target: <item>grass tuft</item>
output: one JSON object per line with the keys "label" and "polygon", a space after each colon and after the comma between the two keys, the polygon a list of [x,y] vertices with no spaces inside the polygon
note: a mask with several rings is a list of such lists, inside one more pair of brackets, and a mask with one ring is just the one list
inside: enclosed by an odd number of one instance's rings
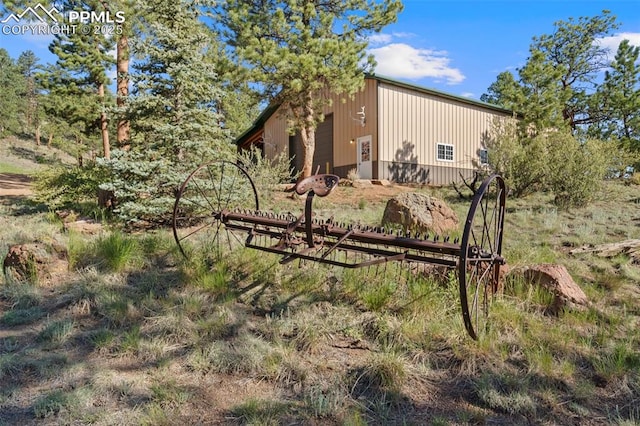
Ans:
{"label": "grass tuft", "polygon": [[124,270],[128,267],[132,267],[140,263],[140,249],[136,239],[133,237],[125,235],[121,232],[115,231],[104,237],[99,238],[95,245],[95,251],[96,255],[103,265],[109,270],[115,272],[120,272]]}

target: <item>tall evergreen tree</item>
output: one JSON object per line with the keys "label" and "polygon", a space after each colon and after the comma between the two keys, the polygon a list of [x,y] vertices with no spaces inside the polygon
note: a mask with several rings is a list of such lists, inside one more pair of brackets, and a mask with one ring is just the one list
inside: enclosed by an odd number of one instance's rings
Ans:
{"label": "tall evergreen tree", "polygon": [[535,123],[538,130],[547,127],[558,127],[560,119],[574,131],[583,126],[588,126],[601,119],[602,115],[592,97],[597,96],[596,91],[601,73],[608,65],[607,58],[608,50],[597,43],[598,39],[608,35],[619,26],[610,12],[605,10],[601,15],[555,22],[555,32],[534,38],[530,47],[530,55],[524,67],[518,69],[518,81],[519,89],[513,85],[503,72],[490,87],[488,92],[481,99],[511,108],[521,113],[527,121]]}
{"label": "tall evergreen tree", "polygon": [[19,68],[6,50],[0,47],[0,87],[2,87],[2,95],[0,98],[0,135],[4,133],[10,133],[15,134],[21,131],[21,124],[19,119],[20,111],[24,110],[24,101],[21,95],[25,86],[24,78],[20,72]]}
{"label": "tall evergreen tree", "polygon": [[[101,136],[103,156],[109,158],[111,149],[109,137],[107,111],[110,101],[107,87],[109,83],[107,73],[113,66],[114,60],[110,53],[114,46],[114,39],[109,35],[94,31],[84,31],[80,28],[71,34],[58,33],[48,49],[58,57],[55,68],[50,67],[43,79],[55,83],[48,88],[61,98],[66,98],[65,111],[73,110],[73,122],[82,121],[85,125],[85,134],[90,137],[97,130]],[[90,11],[100,11],[102,6],[97,0],[64,0],[60,6],[60,10]],[[75,105],[82,101],[84,105]]]}
{"label": "tall evergreen tree", "polygon": [[32,50],[27,50],[20,55],[17,61],[17,66],[25,81],[23,96],[24,98],[24,113],[26,132],[28,133],[33,132],[37,146],[40,144],[40,122],[39,91],[36,80],[36,72],[40,67],[38,63],[39,59]]}
{"label": "tall evergreen tree", "polygon": [[604,81],[599,90],[607,115],[603,127],[605,137],[617,137],[623,145],[635,151],[640,152],[640,65],[638,61],[640,54],[640,47],[633,47],[628,40],[623,40],[620,44],[610,70],[605,73]]}
{"label": "tall evergreen tree", "polygon": [[232,153],[229,137],[222,129],[223,117],[214,109],[222,95],[214,65],[209,54],[211,40],[215,40],[210,30],[200,21],[202,1],[184,1],[160,0],[151,5],[139,1],[136,8],[140,14],[143,32],[136,37],[131,46],[134,57],[131,76],[134,89],[126,104],[127,117],[131,123],[131,146],[129,150],[114,150],[112,159],[104,163],[112,172],[113,178],[101,188],[113,191],[117,202],[116,213],[122,218],[128,220],[144,219],[149,221],[166,220],[178,186],[195,166],[207,160],[230,157]]}
{"label": "tall evergreen tree", "polygon": [[367,35],[381,30],[385,25],[394,22],[402,7],[400,0],[354,0],[332,1],[302,0],[229,0],[222,3],[218,12],[219,22],[224,29],[223,33],[233,52],[236,62],[245,67],[246,78],[260,87],[267,100],[281,105],[287,111],[291,130],[300,132],[304,151],[302,178],[311,174],[315,147],[315,130],[319,122],[323,121],[322,108],[328,101],[327,91],[350,96],[362,88],[364,80],[364,73],[372,69],[374,64],[373,57],[366,57]]}
{"label": "tall evergreen tree", "polygon": [[555,30],[553,34],[534,37],[531,49],[540,51],[549,67],[558,73],[559,90],[558,95],[563,99],[562,116],[569,126],[574,129],[581,125],[590,124],[594,121],[593,115],[588,113],[589,107],[588,97],[595,92],[600,72],[608,67],[608,49],[600,45],[597,40],[608,35],[619,26],[616,22],[616,18],[608,10],[604,10],[601,15],[590,17],[580,17],[577,21],[570,17],[567,21],[559,21],[555,23]]}
{"label": "tall evergreen tree", "polygon": [[130,123],[123,111],[129,94],[129,88],[130,78],[129,74],[130,58],[130,51],[129,44],[135,32],[135,28],[140,21],[139,16],[135,8],[135,2],[127,0],[109,0],[111,1],[100,0],[102,8],[113,16],[118,13],[122,13],[126,17],[125,21],[118,24],[117,29],[114,34],[116,49],[116,102],[117,108],[115,109],[116,123],[116,137],[117,147],[123,149],[129,149],[130,139]]}

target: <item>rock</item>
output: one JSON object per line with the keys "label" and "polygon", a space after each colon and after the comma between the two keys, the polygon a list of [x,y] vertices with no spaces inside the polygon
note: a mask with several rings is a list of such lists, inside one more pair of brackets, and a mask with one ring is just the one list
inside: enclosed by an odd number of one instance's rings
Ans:
{"label": "rock", "polygon": [[562,310],[567,306],[573,307],[580,306],[588,306],[589,302],[584,292],[575,282],[567,270],[563,265],[553,264],[540,264],[517,269],[512,272],[521,273],[525,280],[533,285],[539,285],[551,292],[554,296],[554,302],[549,308],[556,313]]}
{"label": "rock", "polygon": [[63,227],[65,232],[73,231],[78,232],[84,234],[95,235],[101,232],[103,228],[101,223],[95,221],[91,219],[81,219],[71,222],[64,222]]}
{"label": "rock", "polygon": [[59,210],[55,212],[63,223],[63,228],[64,232],[75,231],[84,234],[94,235],[100,233],[102,230],[102,224],[92,219],[84,217],[78,217],[76,212],[69,210]]}
{"label": "rock", "polygon": [[403,229],[407,229],[415,232],[430,232],[441,235],[458,228],[459,222],[457,215],[445,202],[437,198],[417,193],[408,192],[397,195],[388,201],[383,216],[382,222],[383,226],[396,225],[400,225]]}
{"label": "rock", "polygon": [[377,180],[372,180],[372,182],[374,185],[378,185],[388,187],[386,186],[391,186],[392,184],[389,180],[385,179],[375,179]]}
{"label": "rock", "polygon": [[373,187],[373,185],[371,181],[366,179],[357,179],[353,180],[352,185],[355,188],[369,188]]}
{"label": "rock", "polygon": [[48,247],[45,244],[36,242],[11,246],[3,262],[3,272],[7,275],[11,274],[16,280],[37,282],[49,280],[54,276],[67,271],[68,267],[67,254],[66,249],[58,246]]}

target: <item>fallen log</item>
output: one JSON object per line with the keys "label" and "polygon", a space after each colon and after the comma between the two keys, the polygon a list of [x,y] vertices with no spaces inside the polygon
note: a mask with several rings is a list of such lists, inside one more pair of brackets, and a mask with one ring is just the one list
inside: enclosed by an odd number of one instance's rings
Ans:
{"label": "fallen log", "polygon": [[640,263],[640,239],[631,239],[619,242],[596,245],[586,245],[569,251],[569,254],[573,255],[587,253],[593,253],[601,257],[611,258],[620,255],[627,255],[636,263]]}

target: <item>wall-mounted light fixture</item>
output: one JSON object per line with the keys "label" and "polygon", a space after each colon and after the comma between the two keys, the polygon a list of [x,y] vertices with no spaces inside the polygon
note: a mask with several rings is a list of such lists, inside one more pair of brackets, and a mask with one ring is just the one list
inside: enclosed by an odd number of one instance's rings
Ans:
{"label": "wall-mounted light fixture", "polygon": [[355,142],[355,140],[354,139],[350,139],[349,143],[352,144],[356,143]]}

